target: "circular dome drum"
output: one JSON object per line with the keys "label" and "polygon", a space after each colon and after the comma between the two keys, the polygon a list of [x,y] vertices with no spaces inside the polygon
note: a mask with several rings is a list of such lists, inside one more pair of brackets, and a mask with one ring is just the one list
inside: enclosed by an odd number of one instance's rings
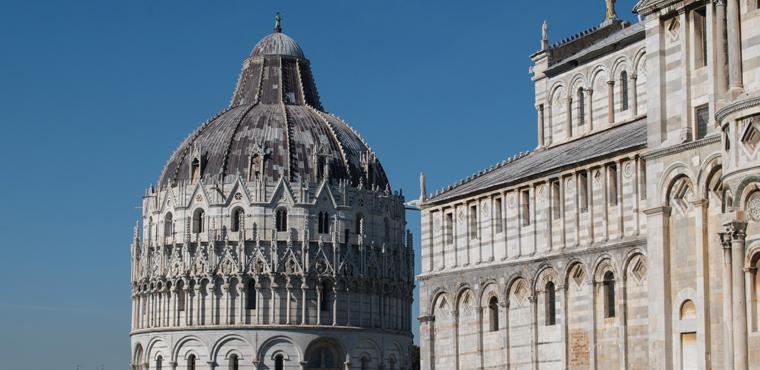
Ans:
{"label": "circular dome drum", "polygon": [[150,186],[142,200],[142,233],[137,226],[131,248],[132,270],[132,367],[149,370],[173,367],[191,369],[207,364],[214,368],[245,369],[315,369],[386,368],[408,369],[411,365],[411,330],[414,257],[410,234],[406,228],[403,194],[392,192],[383,168],[368,145],[347,123],[322,108],[309,64],[297,42],[283,34],[278,24],[274,33],[261,40],[244,63],[230,106],[192,132],[173,153],[163,169],[157,187]]}

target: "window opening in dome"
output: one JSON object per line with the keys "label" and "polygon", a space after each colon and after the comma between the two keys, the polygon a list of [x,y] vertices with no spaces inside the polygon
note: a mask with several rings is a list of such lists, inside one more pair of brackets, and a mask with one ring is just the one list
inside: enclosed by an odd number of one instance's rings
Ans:
{"label": "window opening in dome", "polygon": [[201,174],[201,163],[199,158],[194,158],[191,164],[191,179],[192,183],[197,183],[200,178]]}
{"label": "window opening in dome", "polygon": [[263,169],[263,161],[261,155],[256,153],[251,156],[249,163],[249,181],[253,181],[261,178],[261,173]]}
{"label": "window opening in dome", "polygon": [[232,232],[236,232],[240,231],[243,226],[244,228],[244,223],[245,213],[243,209],[241,208],[237,208],[233,211],[232,215],[231,226],[231,230]]}
{"label": "window opening in dome", "polygon": [[278,208],[276,212],[276,230],[279,232],[283,232],[287,230],[287,210],[284,208]]}
{"label": "window opening in dome", "polygon": [[316,175],[315,177],[316,181],[320,181],[324,179],[325,175],[326,161],[325,157],[323,155],[319,155],[317,159],[316,170]]}
{"label": "window opening in dome", "polygon": [[193,219],[193,233],[200,233],[205,231],[205,211],[202,209],[198,209],[194,212]]}

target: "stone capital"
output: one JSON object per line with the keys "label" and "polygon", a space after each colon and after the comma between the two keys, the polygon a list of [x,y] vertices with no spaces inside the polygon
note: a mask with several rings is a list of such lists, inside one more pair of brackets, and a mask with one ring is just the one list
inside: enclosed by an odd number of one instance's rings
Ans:
{"label": "stone capital", "polygon": [[746,236],[747,223],[742,221],[731,221],[724,224],[725,229],[730,238],[730,242],[743,242]]}

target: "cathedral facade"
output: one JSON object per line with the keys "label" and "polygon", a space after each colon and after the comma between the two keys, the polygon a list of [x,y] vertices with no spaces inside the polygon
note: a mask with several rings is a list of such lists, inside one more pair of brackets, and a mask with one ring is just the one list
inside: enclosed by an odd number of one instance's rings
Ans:
{"label": "cathedral facade", "polygon": [[423,369],[760,369],[760,145],[760,3],[756,0],[641,0],[634,9],[640,21],[632,25],[617,18],[613,0],[608,0],[605,20],[599,25],[551,45],[545,23],[540,50],[531,56],[538,138],[537,149],[513,156],[441,190],[426,194],[423,177],[419,203],[422,214],[420,292],[421,361]]}
{"label": "cathedral facade", "polygon": [[298,44],[280,30],[279,15],[274,32],[261,40],[245,60],[230,105],[191,133],[167,161],[157,185],[149,187],[143,198],[141,228],[136,226],[131,251],[132,320],[131,325],[132,369],[137,370],[170,370],[410,369],[412,291],[414,282],[412,238],[406,227],[403,195],[392,191],[379,160],[361,136],[342,119],[323,110],[307,58]]}

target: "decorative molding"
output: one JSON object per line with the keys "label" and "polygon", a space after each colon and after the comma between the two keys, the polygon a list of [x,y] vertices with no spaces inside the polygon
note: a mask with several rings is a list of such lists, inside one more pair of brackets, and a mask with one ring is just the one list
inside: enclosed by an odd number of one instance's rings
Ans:
{"label": "decorative molding", "polygon": [[702,139],[672,146],[660,149],[656,149],[642,155],[641,158],[645,160],[649,160],[661,158],[670,155],[706,146],[720,142],[721,138],[720,134],[713,134]]}
{"label": "decorative molding", "polygon": [[722,123],[724,119],[728,116],[736,112],[760,106],[760,97],[752,97],[746,99],[735,102],[724,107],[719,110],[715,113],[715,118],[717,122]]}

